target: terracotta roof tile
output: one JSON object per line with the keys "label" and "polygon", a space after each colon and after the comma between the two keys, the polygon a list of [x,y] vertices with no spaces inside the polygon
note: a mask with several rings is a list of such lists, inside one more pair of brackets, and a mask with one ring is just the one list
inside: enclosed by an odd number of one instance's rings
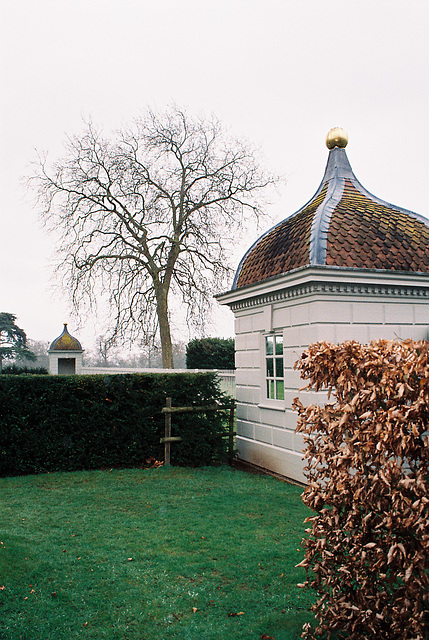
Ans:
{"label": "terracotta roof tile", "polygon": [[354,186],[350,180],[346,179],[343,196],[332,214],[327,240],[327,250],[326,265],[351,266],[357,268],[373,268],[393,270],[428,272],[429,228],[423,222],[392,206],[387,206],[373,200]]}
{"label": "terracotta roof tile", "polygon": [[237,288],[250,284],[284,273],[309,263],[309,243],[314,213],[326,196],[327,186],[321,192],[309,205],[299,212],[276,226],[258,241],[248,254],[242,266],[237,283]]}
{"label": "terracotta roof tile", "polygon": [[324,177],[317,193],[305,207],[264,234],[247,252],[238,268],[233,288],[238,288],[265,280],[310,264],[365,269],[396,270],[429,273],[429,222],[420,216],[385,202],[368,193],[355,177],[343,148],[334,148],[330,152]]}

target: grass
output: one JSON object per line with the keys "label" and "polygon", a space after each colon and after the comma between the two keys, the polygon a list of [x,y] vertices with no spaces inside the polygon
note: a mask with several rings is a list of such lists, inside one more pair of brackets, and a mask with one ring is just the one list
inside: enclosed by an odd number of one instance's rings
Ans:
{"label": "grass", "polygon": [[309,607],[313,596],[295,586],[305,578],[303,570],[294,566],[304,557],[300,547],[307,510],[300,500],[302,489],[269,477],[251,475],[227,467],[197,469],[171,468],[63,473],[0,479],[0,640],[124,639],[129,640],[258,640],[265,635],[280,640],[298,640],[303,623],[312,619]]}

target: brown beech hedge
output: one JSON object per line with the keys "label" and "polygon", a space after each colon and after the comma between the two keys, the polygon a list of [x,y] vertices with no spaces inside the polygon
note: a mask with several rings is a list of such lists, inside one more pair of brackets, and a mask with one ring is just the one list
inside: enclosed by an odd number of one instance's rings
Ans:
{"label": "brown beech hedge", "polygon": [[429,342],[381,340],[367,345],[351,342],[335,345],[322,342],[309,346],[295,366],[312,389],[328,391],[328,404],[305,406],[296,398],[295,405],[299,413],[298,431],[304,433],[307,483],[302,499],[316,514],[308,518],[308,537],[304,540],[305,558],[301,564],[307,571],[307,581],[302,586],[316,590],[317,600],[313,607],[317,626],[305,625],[302,636],[307,639],[321,637],[354,640],[423,640],[429,638],[429,447],[428,425],[429,415]]}

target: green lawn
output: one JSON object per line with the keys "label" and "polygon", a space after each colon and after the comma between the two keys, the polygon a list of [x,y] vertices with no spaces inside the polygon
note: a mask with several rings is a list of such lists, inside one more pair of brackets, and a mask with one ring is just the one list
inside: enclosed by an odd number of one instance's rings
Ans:
{"label": "green lawn", "polygon": [[280,640],[298,640],[303,622],[312,620],[309,606],[313,596],[295,586],[306,578],[304,571],[294,566],[304,558],[300,543],[304,533],[304,519],[309,513],[300,500],[302,489],[270,477],[251,475],[227,467],[197,469],[171,468],[63,473],[0,479],[0,640],[132,639],[139,640],[258,640],[265,635]]}

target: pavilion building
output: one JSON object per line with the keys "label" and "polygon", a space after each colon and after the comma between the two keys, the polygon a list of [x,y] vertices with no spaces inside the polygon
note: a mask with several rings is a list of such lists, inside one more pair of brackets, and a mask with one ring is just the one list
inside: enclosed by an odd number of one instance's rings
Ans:
{"label": "pavilion building", "polygon": [[52,343],[48,351],[49,361],[49,372],[54,375],[65,375],[82,374],[82,369],[83,350],[79,341],[68,333],[67,323],[65,322],[63,332]]}
{"label": "pavilion building", "polygon": [[330,130],[326,141],[329,151],[325,174],[314,196],[298,211],[263,234],[247,251],[239,264],[231,290],[217,296],[219,302],[230,307],[235,316],[236,346],[237,448],[238,458],[304,483],[301,434],[296,433],[297,414],[292,408],[293,399],[299,395],[304,404],[322,401],[320,393],[298,391],[303,385],[300,373],[292,367],[309,344],[321,341],[339,343],[349,340],[367,343],[375,339],[427,339],[429,320],[429,221],[422,216],[384,201],[369,193],[357,180],[349,163],[345,149],[348,139],[343,129]]}

